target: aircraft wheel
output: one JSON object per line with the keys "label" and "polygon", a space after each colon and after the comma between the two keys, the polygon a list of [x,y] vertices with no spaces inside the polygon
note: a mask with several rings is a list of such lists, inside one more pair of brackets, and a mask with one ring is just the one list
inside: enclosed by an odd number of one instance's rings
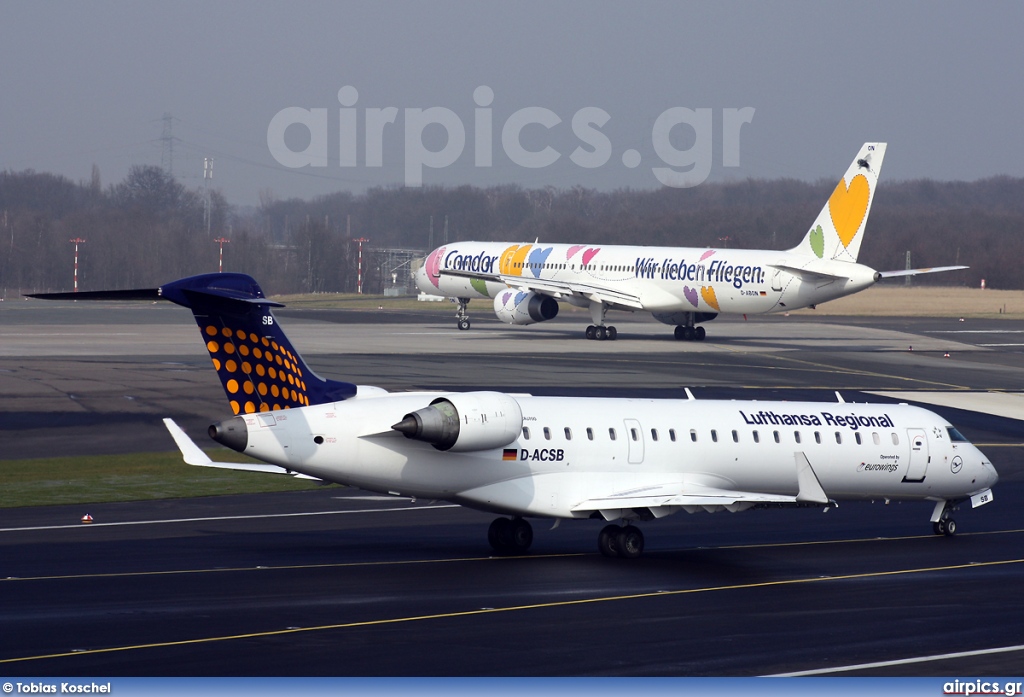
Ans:
{"label": "aircraft wheel", "polygon": [[706,330],[702,327],[699,326],[694,329],[695,335],[694,337],[696,341],[703,341],[706,336]]}
{"label": "aircraft wheel", "polygon": [[628,525],[619,531],[616,541],[616,545],[619,556],[629,559],[633,559],[637,558],[642,554],[644,547],[644,538],[640,529],[632,525]]}
{"label": "aircraft wheel", "polygon": [[944,535],[946,527],[945,521],[941,520],[933,523],[933,530],[934,534],[939,535]]}
{"label": "aircraft wheel", "polygon": [[533,532],[531,524],[527,521],[521,518],[516,518],[511,521],[509,528],[509,541],[508,550],[517,553],[525,553],[531,545],[533,540]]}
{"label": "aircraft wheel", "polygon": [[495,519],[488,528],[488,542],[496,553],[503,553],[508,551],[512,537],[512,521],[507,518],[501,517]]}
{"label": "aircraft wheel", "polygon": [[680,341],[685,339],[684,331],[686,327],[680,326],[676,326],[674,330],[674,335],[675,339]]}
{"label": "aircraft wheel", "polygon": [[945,526],[944,535],[948,537],[953,537],[956,533],[957,525],[954,519],[950,518],[945,521]]}
{"label": "aircraft wheel", "polygon": [[469,330],[471,325],[469,319],[460,319],[458,322],[458,326],[459,330]]}
{"label": "aircraft wheel", "polygon": [[620,529],[618,525],[607,525],[600,531],[598,539],[598,548],[602,555],[606,557],[613,558],[618,556],[617,539]]}
{"label": "aircraft wheel", "polygon": [[606,327],[602,326],[596,326],[594,334],[596,340],[601,341],[605,340],[608,335]]}
{"label": "aircraft wheel", "polygon": [[591,340],[595,339],[595,331],[596,327],[592,325],[587,327],[585,334],[587,339]]}
{"label": "aircraft wheel", "polygon": [[615,340],[617,337],[617,329],[613,326],[608,326],[607,329],[607,336],[608,340]]}

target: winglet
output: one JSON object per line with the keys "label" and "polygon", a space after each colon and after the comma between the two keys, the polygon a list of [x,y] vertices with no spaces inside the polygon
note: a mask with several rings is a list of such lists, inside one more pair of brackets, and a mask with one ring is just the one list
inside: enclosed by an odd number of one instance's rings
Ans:
{"label": "winglet", "polygon": [[845,401],[841,395],[839,391],[835,391],[835,393],[838,403],[845,403]]}
{"label": "winglet", "polygon": [[696,399],[689,388],[687,387],[688,388],[684,388],[685,394],[687,395],[687,399],[690,401],[694,401]]}
{"label": "winglet", "polygon": [[827,505],[831,503],[824,491],[804,452],[797,452],[795,456],[797,472],[798,488],[796,500],[801,503],[811,503]]}

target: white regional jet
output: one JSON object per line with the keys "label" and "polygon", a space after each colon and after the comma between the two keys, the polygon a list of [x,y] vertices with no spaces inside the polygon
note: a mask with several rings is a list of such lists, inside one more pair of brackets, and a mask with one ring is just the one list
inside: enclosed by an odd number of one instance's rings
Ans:
{"label": "white regional jet", "polygon": [[665,324],[674,325],[677,340],[704,340],[706,330],[698,325],[722,313],[755,314],[789,311],[818,304],[861,291],[883,278],[964,269],[959,266],[880,272],[856,262],[887,144],[865,143],[798,246],[787,251],[565,244],[513,244],[505,242],[457,242],[432,251],[416,276],[417,287],[425,293],[459,299],[458,329],[470,329],[466,307],[472,298],[492,298],[497,317],[510,324],[527,325],[555,318],[561,301],[589,309],[593,323],[586,330],[587,339],[616,339],[616,327],[604,325],[606,310],[646,311]]}
{"label": "white regional jet", "polygon": [[757,507],[829,507],[841,500],[883,499],[932,501],[934,533],[955,534],[954,508],[969,501],[972,508],[990,502],[998,474],[988,459],[941,416],[910,405],[718,400],[678,400],[548,397],[492,392],[395,392],[321,378],[311,371],[283,333],[260,286],[249,276],[226,272],[187,278],[150,290],[35,295],[64,299],[165,299],[191,309],[235,416],[209,426],[209,436],[219,443],[270,464],[215,463],[170,419],[164,420],[188,464],[295,475],[379,492],[448,501],[501,515],[489,526],[488,541],[500,553],[523,553],[534,537],[529,519],[599,519],[610,523],[599,532],[598,547],[605,556],[638,557],[645,541],[635,521],[650,521],[681,511],[740,511]]}

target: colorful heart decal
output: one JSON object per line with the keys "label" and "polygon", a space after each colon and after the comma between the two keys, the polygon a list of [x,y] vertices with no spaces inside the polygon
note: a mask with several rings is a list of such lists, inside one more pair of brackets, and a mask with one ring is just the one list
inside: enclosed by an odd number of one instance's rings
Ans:
{"label": "colorful heart decal", "polygon": [[530,265],[529,271],[537,278],[539,278],[542,270],[543,265],[554,248],[550,247],[545,249],[535,249],[529,256],[528,262]]}
{"label": "colorful heart decal", "polygon": [[567,253],[566,259],[569,260],[577,253],[584,248],[584,245],[574,245],[569,247]]}
{"label": "colorful heart decal", "polygon": [[870,187],[865,175],[859,174],[853,178],[848,188],[841,179],[829,200],[828,206],[833,223],[840,240],[844,247],[848,247],[853,240],[862,223],[867,210]]}
{"label": "colorful heart decal", "polygon": [[704,252],[700,258],[699,257],[699,261],[703,261],[707,258],[713,255],[714,255],[716,250],[709,250],[705,252]]}
{"label": "colorful heart decal", "polygon": [[441,260],[446,248],[442,247],[432,253],[428,258],[426,262],[427,276],[429,280],[435,287],[439,287],[439,275]]}
{"label": "colorful heart decal", "polygon": [[823,258],[824,250],[824,234],[820,225],[819,225],[809,233],[809,239],[812,251],[819,258]]}
{"label": "colorful heart decal", "polygon": [[701,289],[701,296],[707,305],[720,312],[721,311],[719,306],[714,288],[711,286],[703,286]]}
{"label": "colorful heart decal", "polygon": [[487,288],[485,280],[475,278],[471,278],[470,281],[471,287],[475,290],[480,294],[486,297],[490,297]]}
{"label": "colorful heart decal", "polygon": [[585,265],[589,264],[593,258],[600,250],[600,248],[592,248],[584,252],[582,258],[582,263]]}
{"label": "colorful heart decal", "polygon": [[688,286],[684,286],[683,292],[686,300],[696,308],[698,307],[698,292],[696,288],[692,288]]}

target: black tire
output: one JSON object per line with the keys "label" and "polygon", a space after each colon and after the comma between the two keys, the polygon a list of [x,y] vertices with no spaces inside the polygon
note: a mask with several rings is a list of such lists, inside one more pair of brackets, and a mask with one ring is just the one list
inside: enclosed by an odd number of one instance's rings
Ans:
{"label": "black tire", "polygon": [[680,325],[675,327],[674,331],[674,335],[675,339],[680,341],[685,340],[685,336],[684,332],[686,328]]}
{"label": "black tire", "polygon": [[598,537],[598,548],[602,555],[609,558],[613,558],[618,556],[617,539],[620,529],[618,525],[607,525],[601,531]]}
{"label": "black tire", "polygon": [[607,336],[608,340],[615,340],[617,337],[617,329],[613,326],[608,326],[607,329]]}
{"label": "black tire", "polygon": [[488,532],[488,541],[494,551],[500,554],[508,551],[512,536],[511,532],[512,520],[502,517],[494,520],[489,527]]}
{"label": "black tire", "polygon": [[459,330],[469,330],[471,325],[469,319],[462,319],[458,321],[458,326]]}
{"label": "black tire", "polygon": [[941,520],[933,523],[933,530],[934,534],[939,535],[945,535],[945,521]]}
{"label": "black tire", "polygon": [[585,335],[588,340],[592,340],[595,339],[595,329],[596,329],[593,325],[589,325],[586,330]]}
{"label": "black tire", "polygon": [[702,327],[699,326],[694,329],[695,335],[694,337],[696,341],[703,341],[706,336],[706,330]]}
{"label": "black tire", "polygon": [[640,529],[632,525],[628,525],[619,531],[616,542],[617,551],[620,557],[630,559],[638,558],[642,554],[644,547],[644,538]]}
{"label": "black tire", "polygon": [[945,528],[944,532],[945,536],[950,537],[955,536],[957,529],[957,525],[954,519],[950,518],[945,521]]}
{"label": "black tire", "polygon": [[531,545],[533,540],[533,532],[531,524],[527,521],[520,518],[512,519],[509,529],[509,541],[508,550],[515,553],[525,553]]}
{"label": "black tire", "polygon": [[606,327],[602,326],[596,326],[594,334],[596,340],[601,341],[605,340],[607,337],[607,331]]}

